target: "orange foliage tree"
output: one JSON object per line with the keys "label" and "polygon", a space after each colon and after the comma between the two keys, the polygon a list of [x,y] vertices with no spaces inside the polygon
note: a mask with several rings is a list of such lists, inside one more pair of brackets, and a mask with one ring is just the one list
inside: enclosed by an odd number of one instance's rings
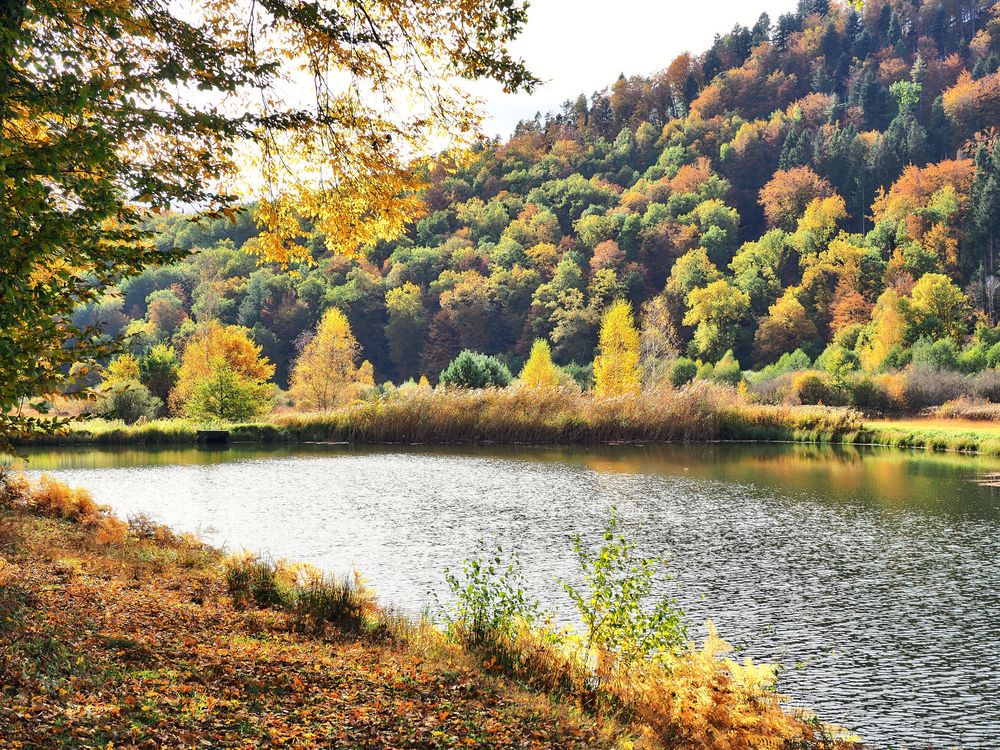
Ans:
{"label": "orange foliage tree", "polygon": [[963,71],[955,85],[942,93],[942,102],[945,113],[966,136],[970,136],[977,131],[983,128],[996,126],[1000,119],[1000,73],[994,73],[974,80],[968,71]]}
{"label": "orange foliage tree", "polygon": [[835,194],[832,185],[809,167],[802,166],[786,170],[777,170],[760,191],[759,199],[769,226],[780,227],[790,230],[794,229],[798,220],[804,213],[807,206],[816,198],[826,198]]}

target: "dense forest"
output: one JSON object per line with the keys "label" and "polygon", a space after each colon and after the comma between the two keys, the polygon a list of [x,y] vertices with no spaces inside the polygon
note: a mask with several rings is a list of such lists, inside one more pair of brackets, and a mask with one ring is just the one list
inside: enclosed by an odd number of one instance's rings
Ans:
{"label": "dense forest", "polygon": [[823,0],[800,0],[797,11],[718,35],[707,52],[680,55],[655,76],[622,76],[606,89],[565,103],[560,111],[521,122],[511,138],[414,165],[424,177],[424,215],[397,241],[379,243],[352,257],[332,253],[320,232],[307,233],[312,261],[288,269],[255,262],[257,231],[250,213],[195,222],[180,214],[162,214],[153,224],[159,249],[191,251],[181,261],[149,269],[76,315],[78,325],[102,324],[110,335],[123,333],[139,359],[161,343],[180,351],[206,320],[245,327],[275,366],[274,380],[281,387],[326,310],[343,311],[377,382],[429,378],[432,382],[463,349],[495,355],[516,372],[538,338],[550,342],[553,360],[586,384],[604,312],[619,298],[631,303],[639,323],[642,357],[653,380],[658,364],[690,359],[702,373],[761,370],[770,375],[813,367],[839,377],[845,372],[891,372],[915,365],[973,373],[998,366],[996,239],[1000,229],[1000,7],[970,0],[869,0],[862,9]]}

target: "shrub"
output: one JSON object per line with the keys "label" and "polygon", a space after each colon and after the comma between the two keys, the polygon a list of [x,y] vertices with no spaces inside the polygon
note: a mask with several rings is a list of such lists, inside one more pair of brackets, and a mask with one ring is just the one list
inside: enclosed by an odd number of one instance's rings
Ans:
{"label": "shrub", "polygon": [[765,404],[778,404],[795,399],[791,397],[792,389],[792,381],[794,377],[794,373],[789,372],[780,374],[764,379],[753,377],[749,391],[754,401]]}
{"label": "shrub", "polygon": [[992,402],[1000,403],[1000,370],[994,369],[986,369],[971,378],[972,385],[971,388],[972,393],[976,398],[983,399]]}
{"label": "shrub", "polygon": [[815,371],[805,371],[795,375],[792,379],[790,394],[797,399],[799,403],[812,405],[823,404],[828,406],[845,405],[848,401],[847,394],[833,383],[829,381],[823,373]]}
{"label": "shrub", "polygon": [[962,374],[952,371],[911,367],[906,371],[906,403],[912,410],[919,410],[927,407],[939,405],[956,398],[963,394],[967,386],[966,379]]}
{"label": "shrub", "polygon": [[670,579],[663,570],[665,559],[661,557],[636,558],[634,547],[621,533],[617,512],[614,508],[603,532],[603,545],[594,552],[587,550],[579,536],[573,539],[573,548],[583,574],[584,588],[579,589],[563,581],[563,587],[575,606],[584,626],[584,636],[587,650],[595,649],[599,656],[598,679],[604,670],[616,671],[638,662],[652,659],[662,660],[682,644],[686,638],[684,614],[673,598],[661,596],[652,601],[657,582]]}
{"label": "shrub", "polygon": [[887,372],[890,371],[900,370],[910,364],[912,356],[912,350],[900,344],[896,344],[888,352],[880,365],[880,369]]}
{"label": "shrub", "polygon": [[89,492],[82,488],[73,488],[46,474],[42,474],[38,485],[32,493],[31,502],[35,509],[46,515],[51,515],[77,522],[84,522],[92,519],[96,520],[101,511],[100,507],[94,502]]}
{"label": "shrub", "polygon": [[797,349],[792,352],[783,354],[776,362],[763,368],[759,372],[748,374],[748,380],[751,385],[762,383],[766,380],[774,378],[787,373],[809,369],[812,365],[812,361],[802,349]]}
{"label": "shrub", "polygon": [[987,367],[987,348],[981,344],[974,344],[961,351],[958,357],[957,362],[958,369],[962,372],[968,374],[978,373]]}
{"label": "shrub", "polygon": [[95,410],[100,417],[110,420],[120,420],[128,424],[133,424],[141,419],[152,419],[158,416],[164,406],[161,399],[153,395],[147,387],[134,380],[114,382],[105,394],[101,396],[96,405]]}
{"label": "shrub", "polygon": [[885,411],[900,413],[908,409],[907,396],[907,379],[905,373],[882,373],[874,377],[880,391],[886,400]]}
{"label": "shrub", "polygon": [[698,373],[698,365],[691,359],[687,357],[679,357],[671,363],[668,373],[669,382],[675,387],[680,387],[692,381]]}
{"label": "shrub", "polygon": [[512,377],[507,367],[498,358],[465,350],[458,355],[440,375],[440,381],[441,385],[473,389],[479,389],[491,387],[503,388],[510,384]]}
{"label": "shrub", "polygon": [[0,463],[0,507],[14,507],[26,504],[31,496],[31,486],[26,476],[20,472],[11,471],[8,465]]}
{"label": "shrub", "polygon": [[118,518],[109,514],[99,517],[93,525],[94,533],[94,539],[97,544],[105,545],[120,544],[127,538],[129,531],[129,526]]}
{"label": "shrub", "polygon": [[720,360],[715,364],[711,375],[711,379],[717,382],[725,383],[735,386],[742,380],[742,372],[739,361],[733,355],[732,350],[728,350]]}
{"label": "shrub", "polygon": [[445,580],[454,599],[451,608],[443,611],[447,636],[468,647],[498,649],[514,641],[522,629],[536,627],[542,620],[540,604],[525,594],[526,587],[516,553],[505,554],[499,545],[487,558],[466,560],[460,575],[445,569]]}
{"label": "shrub", "polygon": [[986,401],[973,400],[963,396],[957,399],[947,402],[939,407],[933,412],[935,417],[946,419],[959,419],[991,421],[1000,419],[1000,404],[991,403]]}
{"label": "shrub", "polygon": [[815,362],[816,369],[824,371],[829,374],[835,384],[840,385],[844,383],[849,375],[859,369],[860,365],[859,358],[854,352],[836,344],[830,344],[817,358]]}
{"label": "shrub", "polygon": [[948,337],[934,341],[926,338],[920,339],[913,345],[911,361],[914,368],[929,370],[935,370],[958,371],[960,351],[958,346],[954,339]]}
{"label": "shrub", "polygon": [[581,365],[574,361],[560,368],[575,381],[582,389],[587,390],[593,387],[593,364]]}
{"label": "shrub", "polygon": [[866,374],[859,374],[845,384],[852,405],[867,412],[884,413],[899,413],[905,410],[905,378],[899,374],[873,376]]}
{"label": "shrub", "polygon": [[293,615],[298,626],[321,634],[329,624],[346,633],[360,633],[367,629],[379,611],[372,593],[356,573],[354,579],[329,577],[311,566],[289,564],[284,561],[273,562],[254,555],[246,555],[230,559],[226,566],[226,580],[235,607],[239,609],[254,606],[288,611]]}
{"label": "shrub", "polygon": [[226,567],[226,580],[235,608],[241,609],[253,604],[262,608],[276,608],[287,604],[291,598],[287,585],[279,579],[278,566],[272,562],[249,555],[231,560]]}
{"label": "shrub", "polygon": [[614,686],[628,710],[643,724],[664,747],[720,748],[720,738],[724,738],[724,746],[732,748],[807,747],[853,747],[852,742],[841,743],[831,740],[837,732],[833,727],[825,727],[795,711],[786,711],[782,704],[785,698],[776,691],[777,671],[773,665],[758,665],[748,659],[741,663],[725,657],[732,649],[709,624],[709,634],[702,648],[690,643],[685,651],[668,659],[666,664],[632,668],[628,683]]}

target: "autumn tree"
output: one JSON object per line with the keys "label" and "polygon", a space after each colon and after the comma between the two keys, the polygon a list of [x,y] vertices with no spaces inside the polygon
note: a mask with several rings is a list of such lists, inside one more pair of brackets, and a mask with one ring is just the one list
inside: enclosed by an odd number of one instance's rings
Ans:
{"label": "autumn tree", "polygon": [[226,422],[244,421],[262,416],[269,411],[274,392],[273,384],[250,379],[238,372],[231,364],[221,357],[214,357],[210,362],[210,370],[208,375],[194,383],[190,395],[184,404],[184,411],[191,418],[202,420],[220,420]]}
{"label": "autumn tree", "polygon": [[[230,392],[237,391],[241,394],[252,396],[258,412],[263,409],[262,403],[268,399],[271,389],[267,382],[274,376],[275,366],[261,354],[262,347],[253,341],[248,330],[237,326],[225,326],[215,321],[210,321],[202,326],[188,342],[183,352],[176,385],[170,394],[169,403],[173,411],[185,410],[199,384],[214,377],[221,368],[227,372],[216,385],[221,391]],[[190,411],[197,413],[207,413],[201,404],[196,404]],[[212,395],[210,391],[202,391],[202,395],[207,398]],[[240,381],[233,386],[234,378]]]}
{"label": "autumn tree", "polygon": [[834,194],[833,186],[809,167],[802,166],[786,170],[778,170],[759,192],[759,199],[769,226],[793,230],[808,205],[816,198],[826,198]]}
{"label": "autumn tree", "polygon": [[427,327],[427,312],[424,306],[421,290],[415,283],[407,282],[401,286],[390,290],[386,294],[386,309],[388,317],[385,330],[390,356],[400,378],[414,377],[419,371],[420,356],[423,348]]}
{"label": "autumn tree", "polygon": [[965,135],[971,135],[980,128],[995,127],[1000,118],[1000,73],[994,73],[975,80],[968,71],[963,71],[955,85],[942,94],[942,103],[946,114]]}
{"label": "autumn tree", "polygon": [[142,418],[155,418],[163,405],[162,400],[153,394],[140,380],[140,361],[130,353],[124,353],[111,360],[105,369],[97,399],[93,409],[94,413],[106,419],[121,420],[128,424],[132,424]]}
{"label": "autumn tree", "polygon": [[694,334],[693,343],[700,356],[709,361],[715,361],[734,345],[740,322],[749,310],[750,298],[746,293],[738,289],[724,279],[719,279],[703,287],[692,289],[687,298],[687,311],[683,320],[684,324],[697,326]]}
{"label": "autumn tree", "polygon": [[649,364],[657,360],[679,353],[680,349],[680,338],[674,322],[674,316],[667,302],[665,295],[658,295],[645,302],[641,309],[640,344],[641,361],[645,364]]}
{"label": "autumn tree", "polygon": [[958,338],[967,331],[969,306],[967,297],[945,274],[927,273],[919,279],[913,289],[908,300],[904,300],[902,310],[908,322],[912,339],[924,336],[935,338],[951,337]]}
{"label": "autumn tree", "polygon": [[140,364],[138,359],[131,353],[124,353],[111,360],[107,366],[102,381],[105,384],[109,384],[132,381],[138,381],[140,378]]}
{"label": "autumn tree", "polygon": [[541,339],[536,339],[533,345],[529,357],[520,373],[519,378],[523,386],[530,388],[550,389],[558,387],[560,383],[559,371],[552,360],[549,344]]}
{"label": "autumn tree", "polygon": [[754,337],[754,353],[758,364],[765,365],[776,361],[780,355],[796,350],[813,342],[817,336],[816,326],[809,318],[804,307],[796,296],[796,290],[790,288],[773,304],[769,307],[768,314],[760,323]]}
{"label": "autumn tree", "polygon": [[863,333],[858,348],[861,367],[869,372],[880,369],[892,351],[903,343],[905,332],[905,323],[900,307],[900,297],[893,289],[887,289],[879,297],[872,311],[871,322]]}
{"label": "autumn tree", "polygon": [[182,302],[173,290],[166,289],[153,292],[147,298],[147,319],[155,328],[159,336],[163,337],[172,335],[180,324],[186,319],[187,315]]}
{"label": "autumn tree", "polygon": [[[234,176],[247,160],[262,183],[256,216],[267,230],[252,247],[263,257],[281,262],[305,257],[312,251],[301,239],[306,222],[322,231],[331,249],[353,251],[359,244],[397,235],[421,207],[415,193],[421,171],[409,168],[409,160],[446,140],[461,146],[476,135],[480,112],[459,79],[494,78],[508,91],[530,88],[535,80],[507,48],[527,18],[523,2],[443,0],[299,3],[295,0],[267,0],[249,5],[231,0],[86,2],[13,0],[0,6],[0,220],[0,275],[5,297],[0,309],[0,435],[40,425],[17,415],[22,401],[48,392],[84,387],[76,378],[116,346],[96,329],[72,325],[70,313],[128,276],[176,256],[155,247],[144,224],[145,207],[159,210],[181,202],[235,218]],[[311,78],[313,98],[301,97],[298,83]]]}
{"label": "autumn tree", "polygon": [[360,347],[353,335],[347,318],[339,309],[331,308],[322,317],[311,340],[305,345],[292,370],[289,390],[298,405],[305,410],[327,412],[356,395],[360,386],[374,384],[369,367],[358,367],[357,362],[361,353]]}
{"label": "autumn tree", "polygon": [[599,337],[598,354],[594,361],[594,391],[602,395],[625,395],[638,393],[641,388],[640,350],[639,333],[635,326],[631,307],[627,302],[620,300],[611,305],[603,316]]}
{"label": "autumn tree", "polygon": [[149,388],[152,393],[165,402],[177,382],[179,365],[174,347],[164,344],[156,344],[139,360],[140,380]]}

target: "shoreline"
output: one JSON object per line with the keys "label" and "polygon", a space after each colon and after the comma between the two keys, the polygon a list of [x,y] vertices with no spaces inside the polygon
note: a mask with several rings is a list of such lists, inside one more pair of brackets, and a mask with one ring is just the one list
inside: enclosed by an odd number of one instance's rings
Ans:
{"label": "shoreline", "polygon": [[[1000,433],[987,429],[979,431],[967,425],[951,427],[939,423],[926,427],[914,427],[911,419],[900,419],[897,424],[891,421],[865,422],[860,428],[842,431],[805,430],[793,428],[766,428],[764,436],[740,435],[686,439],[651,439],[646,437],[603,439],[547,440],[495,439],[491,438],[422,440],[356,439],[303,439],[294,433],[282,433],[279,425],[268,423],[238,424],[230,428],[230,437],[224,442],[205,449],[219,448],[229,445],[256,446],[279,445],[380,446],[477,446],[582,447],[598,445],[679,445],[746,444],[825,445],[864,448],[878,448],[1000,457]],[[19,449],[86,446],[133,447],[198,446],[197,431],[202,427],[194,426],[182,433],[147,431],[140,425],[115,427],[110,430],[94,433],[84,429],[75,429],[63,434],[45,435],[18,438],[12,442]]]}
{"label": "shoreline", "polygon": [[588,682],[594,663],[570,641],[563,649],[545,626],[525,621],[515,632],[479,630],[465,620],[448,621],[458,632],[402,617],[378,604],[364,583],[332,578],[305,566],[253,557],[225,557],[219,549],[140,517],[125,523],[85,492],[45,478],[35,485],[8,475],[0,486],[0,622],[0,674],[7,705],[0,704],[0,739],[25,749],[47,742],[80,748],[170,742],[183,734],[185,744],[219,740],[270,744],[297,737],[309,747],[341,742],[362,747],[375,735],[399,747],[508,746],[530,736],[532,748],[611,748],[656,750],[680,733],[727,732],[826,749],[863,747],[842,728],[820,723],[810,712],[771,691],[777,674],[768,665],[737,664],[724,656],[730,649],[711,629],[704,645],[685,641],[663,667],[656,661],[620,665],[600,691]]}

